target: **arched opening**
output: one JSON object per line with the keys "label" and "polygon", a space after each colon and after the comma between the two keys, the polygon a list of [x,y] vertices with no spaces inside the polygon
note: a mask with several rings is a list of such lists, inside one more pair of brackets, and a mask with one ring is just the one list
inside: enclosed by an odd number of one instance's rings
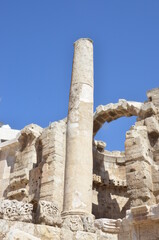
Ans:
{"label": "arched opening", "polygon": [[[139,116],[140,111],[142,104],[140,103],[129,102],[122,100],[115,104],[110,104],[103,106],[98,107],[94,115],[94,134],[93,161],[93,200],[92,211],[96,218],[106,218],[113,219],[124,218],[126,214],[126,210],[130,208],[130,204],[129,197],[127,193],[126,173],[125,168],[125,156],[124,147],[125,137],[126,133],[135,122],[136,120],[136,116]],[[107,144],[106,149],[104,142]]]}
{"label": "arched opening", "polygon": [[104,123],[102,127],[97,133],[94,139],[98,141],[99,140],[105,141],[106,145],[105,149],[108,151],[125,151],[125,147],[124,145],[125,141],[125,137],[126,131],[127,131],[135,124],[136,120],[136,116],[131,116],[133,117],[122,117],[116,120],[109,123],[107,122]]}

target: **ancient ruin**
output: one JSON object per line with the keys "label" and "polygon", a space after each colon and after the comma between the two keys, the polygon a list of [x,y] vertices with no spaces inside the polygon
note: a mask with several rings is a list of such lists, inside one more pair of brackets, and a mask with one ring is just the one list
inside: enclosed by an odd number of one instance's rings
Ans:
{"label": "ancient ruin", "polygon": [[[159,88],[153,89],[147,92],[148,99],[144,103],[128,101],[121,99],[118,103],[98,106],[93,115],[93,42],[89,39],[80,39],[74,43],[74,54],[68,114],[67,118],[50,124],[45,130],[36,124],[30,124],[20,131],[14,130],[3,124],[0,128],[0,206],[0,239],[11,240],[21,239],[26,240],[121,240],[159,240]],[[111,152],[105,149],[106,145],[104,142],[95,140],[93,138],[105,122],[110,122],[124,116],[137,116],[137,122],[126,133],[125,148],[124,152],[115,151]]]}

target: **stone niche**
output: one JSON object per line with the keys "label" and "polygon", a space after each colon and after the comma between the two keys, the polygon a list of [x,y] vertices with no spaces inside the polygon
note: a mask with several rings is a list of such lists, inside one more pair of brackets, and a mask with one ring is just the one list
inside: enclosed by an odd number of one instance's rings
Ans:
{"label": "stone niche", "polygon": [[[0,239],[9,240],[23,239],[28,240],[106,240],[159,240],[159,137],[159,88],[153,89],[147,92],[148,100],[143,103],[121,100],[117,103],[99,106],[93,115],[93,42],[89,39],[79,39],[74,46],[75,46],[69,104],[69,112],[67,118],[50,124],[46,129],[34,124],[30,124],[20,131],[14,131],[15,135],[12,139],[0,135],[0,139],[6,139],[0,142]],[[93,140],[93,138],[105,122],[110,122],[124,116],[128,117],[137,116],[137,121],[126,134],[125,147],[125,152],[116,151],[112,152],[105,150],[106,144],[101,141]]]}

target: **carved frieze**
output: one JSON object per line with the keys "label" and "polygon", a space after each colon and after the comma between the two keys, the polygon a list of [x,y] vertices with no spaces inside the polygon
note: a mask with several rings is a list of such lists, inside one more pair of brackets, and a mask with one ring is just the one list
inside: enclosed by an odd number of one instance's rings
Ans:
{"label": "carved frieze", "polygon": [[64,220],[63,227],[71,230],[72,231],[79,231],[81,230],[82,232],[83,228],[83,223],[81,217],[77,215],[71,215],[67,216]]}
{"label": "carved frieze", "polygon": [[95,232],[94,221],[94,216],[92,215],[69,215],[64,217],[63,227],[75,232],[76,231],[82,231],[91,232]]}
{"label": "carved frieze", "polygon": [[48,201],[40,200],[38,204],[38,222],[44,224],[54,226],[61,226],[62,222],[62,219],[61,219],[59,210],[57,206],[57,205],[52,202]]}
{"label": "carved frieze", "polygon": [[94,220],[94,216],[92,215],[86,215],[82,217],[84,231],[90,232],[94,233],[92,232],[95,232]]}
{"label": "carved frieze", "polygon": [[32,217],[33,205],[29,203],[26,203],[15,200],[0,200],[0,218],[1,218],[9,220],[29,222],[32,222]]}

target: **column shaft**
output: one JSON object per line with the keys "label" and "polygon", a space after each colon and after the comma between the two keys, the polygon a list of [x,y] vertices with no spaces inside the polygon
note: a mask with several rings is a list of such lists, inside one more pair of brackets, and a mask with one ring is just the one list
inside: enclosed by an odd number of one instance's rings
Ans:
{"label": "column shaft", "polygon": [[90,214],[92,206],[92,163],[93,165],[92,156],[92,144],[93,122],[93,45],[91,40],[87,39],[80,39],[74,43],[74,54],[71,85],[69,101],[68,119],[67,126],[66,149],[65,183],[64,200],[64,213],[71,214],[82,213],[86,213]]}

